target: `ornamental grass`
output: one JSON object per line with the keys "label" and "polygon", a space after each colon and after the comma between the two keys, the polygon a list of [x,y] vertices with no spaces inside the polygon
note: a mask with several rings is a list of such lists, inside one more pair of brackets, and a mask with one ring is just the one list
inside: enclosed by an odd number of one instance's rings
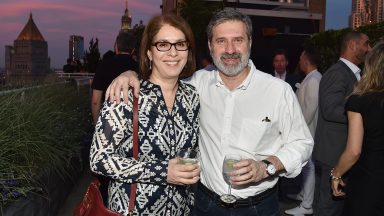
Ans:
{"label": "ornamental grass", "polygon": [[16,93],[0,96],[0,198],[1,210],[8,203],[13,201],[30,193],[37,193],[44,196],[44,183],[39,179],[44,172],[55,172],[62,177],[71,177],[71,174],[76,168],[71,165],[74,158],[81,158],[82,141],[85,134],[91,127],[89,106],[90,102],[89,87],[83,87],[79,88],[75,86],[66,84],[59,84],[52,86],[48,86]]}

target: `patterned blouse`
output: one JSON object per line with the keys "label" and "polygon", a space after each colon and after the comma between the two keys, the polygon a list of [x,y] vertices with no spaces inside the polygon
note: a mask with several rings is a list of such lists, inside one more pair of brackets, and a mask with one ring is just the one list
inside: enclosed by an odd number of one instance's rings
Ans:
{"label": "patterned blouse", "polygon": [[[194,203],[194,197],[190,186],[179,186],[168,184],[166,180],[167,176],[168,161],[176,156],[176,152],[182,148],[188,148],[197,149],[199,126],[199,97],[194,87],[179,80],[172,112],[168,112],[160,86],[147,81],[141,81],[141,85],[139,101],[139,161],[133,159],[132,140],[132,102],[116,104],[105,102],[101,111],[96,127],[91,148],[90,157],[91,168],[93,172],[112,178],[108,190],[109,209],[128,215],[128,208],[131,182],[137,182],[137,188],[135,206],[135,215],[189,215]],[[132,90],[128,93],[132,99]]]}

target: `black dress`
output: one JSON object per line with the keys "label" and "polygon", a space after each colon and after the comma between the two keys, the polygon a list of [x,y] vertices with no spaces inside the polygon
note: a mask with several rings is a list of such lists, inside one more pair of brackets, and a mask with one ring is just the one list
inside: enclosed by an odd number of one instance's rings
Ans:
{"label": "black dress", "polygon": [[361,96],[353,95],[349,98],[346,104],[346,110],[361,113],[363,120],[364,132],[363,143],[360,157],[356,164],[352,167],[346,189],[346,197],[344,211],[344,215],[352,216],[355,215],[361,216],[365,215],[369,216],[384,215],[384,92],[379,93],[374,93],[366,94]]}

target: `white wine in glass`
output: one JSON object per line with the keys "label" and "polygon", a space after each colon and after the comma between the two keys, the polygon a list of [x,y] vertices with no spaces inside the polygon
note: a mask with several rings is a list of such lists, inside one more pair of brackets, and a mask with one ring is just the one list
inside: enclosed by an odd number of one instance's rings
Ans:
{"label": "white wine in glass", "polygon": [[181,164],[194,164],[198,163],[197,152],[196,150],[188,149],[180,149],[177,153],[178,162]]}
{"label": "white wine in glass", "polygon": [[233,154],[227,154],[224,159],[223,164],[223,175],[224,179],[228,185],[228,194],[224,194],[220,196],[221,201],[225,202],[226,203],[232,203],[236,202],[236,197],[233,195],[231,193],[232,186],[230,178],[230,173],[234,170],[233,165],[241,160],[241,156]]}

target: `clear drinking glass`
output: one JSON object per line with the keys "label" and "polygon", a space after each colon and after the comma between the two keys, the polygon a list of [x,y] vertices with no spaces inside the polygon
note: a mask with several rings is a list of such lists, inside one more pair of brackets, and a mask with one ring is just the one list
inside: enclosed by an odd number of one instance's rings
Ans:
{"label": "clear drinking glass", "polygon": [[182,164],[194,164],[198,163],[198,159],[197,156],[198,152],[196,150],[190,149],[184,148],[186,149],[180,149],[177,153],[178,162]]}
{"label": "clear drinking glass", "polygon": [[234,170],[233,165],[241,160],[241,156],[233,154],[227,154],[224,159],[223,164],[223,173],[224,179],[228,185],[228,194],[224,194],[220,196],[220,198],[223,202],[228,203],[233,203],[236,201],[236,197],[233,195],[231,193],[232,186],[230,178],[230,172]]}

